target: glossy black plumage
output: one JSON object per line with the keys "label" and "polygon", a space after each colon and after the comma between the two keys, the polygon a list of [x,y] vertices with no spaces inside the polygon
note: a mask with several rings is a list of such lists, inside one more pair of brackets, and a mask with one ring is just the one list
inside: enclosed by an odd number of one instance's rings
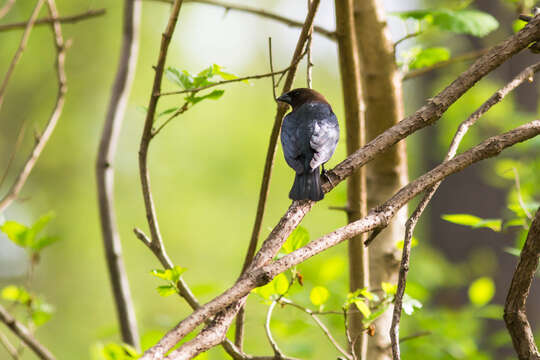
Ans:
{"label": "glossy black plumage", "polygon": [[293,186],[289,194],[290,199],[301,200],[309,199],[315,201],[321,200],[324,196],[321,186],[320,175],[320,167],[330,159],[334,152],[339,138],[339,127],[337,119],[331,107],[321,94],[311,89],[300,88],[290,91],[277,99],[292,105],[292,111],[285,116],[281,129],[281,141],[285,159],[288,165],[295,170],[296,174]]}

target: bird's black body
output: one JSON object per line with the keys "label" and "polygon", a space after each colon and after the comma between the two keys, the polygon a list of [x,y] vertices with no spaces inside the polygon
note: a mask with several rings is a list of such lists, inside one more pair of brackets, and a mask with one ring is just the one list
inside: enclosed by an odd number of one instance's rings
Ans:
{"label": "bird's black body", "polygon": [[308,200],[318,201],[324,198],[324,194],[321,187],[320,174],[320,167],[330,159],[334,152],[339,138],[339,127],[337,119],[331,107],[322,95],[310,89],[295,89],[281,96],[278,100],[289,103],[293,108],[291,112],[285,116],[281,130],[281,141],[286,162],[289,166],[295,170],[296,174],[293,186],[289,194],[290,198],[294,200]]}

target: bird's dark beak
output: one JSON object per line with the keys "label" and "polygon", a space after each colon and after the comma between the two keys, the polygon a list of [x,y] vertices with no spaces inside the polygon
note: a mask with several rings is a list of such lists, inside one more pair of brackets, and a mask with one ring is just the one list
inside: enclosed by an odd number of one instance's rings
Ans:
{"label": "bird's dark beak", "polygon": [[285,102],[286,103],[290,105],[291,105],[291,100],[292,100],[290,96],[286,93],[277,98],[277,101]]}

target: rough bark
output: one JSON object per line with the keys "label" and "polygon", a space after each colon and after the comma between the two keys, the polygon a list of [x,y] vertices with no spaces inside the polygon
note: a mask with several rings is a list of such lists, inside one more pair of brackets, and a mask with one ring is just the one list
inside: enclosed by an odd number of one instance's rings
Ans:
{"label": "rough bark", "polygon": [[540,360],[540,353],[536,345],[530,324],[527,319],[526,310],[526,302],[535,272],[539,265],[540,253],[540,210],[539,208],[531,225],[527,238],[520,256],[519,262],[514,274],[506,300],[504,314],[504,319],[508,330],[511,336],[514,347],[520,360]]}
{"label": "rough bark", "polygon": [[142,5],[140,0],[125,0],[124,4],[122,48],[115,80],[112,88],[110,101],[99,147],[96,165],[96,172],[100,218],[103,240],[109,275],[113,292],[117,314],[123,341],[138,349],[139,345],[139,338],[135,314],[127,276],[122,255],[122,247],[118,231],[114,206],[114,172],[113,165],[119,136],[131,87],[135,73],[138,53],[138,36]]}
{"label": "rough bark", "polygon": [[[394,58],[393,46],[384,13],[382,0],[355,0],[355,25],[360,54],[363,87],[365,91],[366,121],[366,135],[368,142],[398,122],[403,116],[403,106],[401,80]],[[407,168],[405,142],[400,142],[373,161],[366,168],[368,203],[369,208],[377,206],[407,182]],[[398,274],[398,257],[396,243],[403,238],[403,231],[407,213],[405,206],[386,229],[382,231],[377,242],[370,246],[369,253],[370,262],[369,267],[371,289],[380,289],[381,282],[396,283]],[[391,322],[392,309],[388,309],[384,314],[375,321],[375,336],[370,338],[367,358],[371,360],[390,359],[389,347],[390,343],[389,333]]]}
{"label": "rough bark", "polygon": [[[336,22],[336,32],[345,113],[347,155],[351,154],[365,144],[365,127],[363,110],[360,65],[354,22],[353,0],[335,0]],[[369,279],[367,250],[364,245],[365,234],[349,239],[348,246],[350,283],[349,287],[351,292],[363,288],[369,287]],[[365,216],[367,212],[367,202],[365,168],[360,168],[347,180],[347,205],[346,210],[349,224]],[[365,359],[367,352],[367,334],[363,329],[362,317],[359,311],[351,311],[349,315],[350,323],[349,327],[352,339],[353,354],[361,359]]]}

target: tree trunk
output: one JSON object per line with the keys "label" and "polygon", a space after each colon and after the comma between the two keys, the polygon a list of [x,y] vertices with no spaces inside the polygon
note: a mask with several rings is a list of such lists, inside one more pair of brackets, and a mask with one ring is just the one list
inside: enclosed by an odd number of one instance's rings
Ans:
{"label": "tree trunk", "polygon": [[[360,63],[354,25],[353,0],[335,0],[337,38],[341,79],[344,102],[345,113],[347,148],[347,155],[351,154],[365,143],[365,127],[363,110],[360,71]],[[350,288],[351,292],[361,288],[368,288],[369,280],[367,250],[363,244],[365,237],[365,233],[350,239],[348,244],[349,260]],[[348,223],[353,222],[365,216],[367,212],[366,185],[365,168],[360,168],[354,175],[348,178],[347,187],[348,202],[347,207]],[[360,313],[356,311],[350,313],[350,330],[354,345],[354,353],[361,359],[366,359],[367,351],[367,336],[363,328],[362,317]]]}
{"label": "tree trunk", "polygon": [[[403,118],[402,86],[400,75],[395,62],[393,46],[385,18],[381,0],[355,0],[355,24],[362,71],[362,86],[365,91],[366,121],[366,137],[368,142]],[[366,166],[367,177],[368,209],[379,205],[407,183],[407,168],[405,142],[400,142]],[[370,286],[373,291],[381,288],[381,282],[389,282],[393,284],[397,282],[399,263],[399,254],[395,244],[404,237],[404,227],[407,217],[407,210],[405,206],[389,225],[369,247]],[[390,359],[390,342],[389,333],[392,311],[390,307],[375,323],[375,335],[369,342],[367,359],[373,360]]]}

